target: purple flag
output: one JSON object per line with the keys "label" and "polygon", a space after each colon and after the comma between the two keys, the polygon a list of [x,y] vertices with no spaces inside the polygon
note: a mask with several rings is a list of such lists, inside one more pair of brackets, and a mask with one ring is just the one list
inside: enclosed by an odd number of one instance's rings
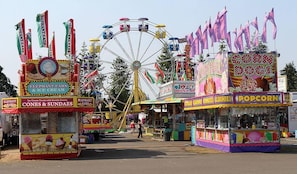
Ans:
{"label": "purple flag", "polygon": [[216,42],[216,37],[214,32],[214,28],[212,28],[211,23],[211,19],[209,19],[209,24],[208,22],[209,27],[208,25],[209,36],[211,40],[211,45],[213,48],[213,43]]}
{"label": "purple flag", "polygon": [[193,33],[194,32],[190,33],[187,37],[187,42],[190,46],[191,50],[190,48],[190,57],[194,57],[195,53],[194,51],[196,51],[192,48],[194,48],[193,40],[194,42]]}
{"label": "purple flag", "polygon": [[248,22],[243,30],[243,32],[244,34],[247,47],[249,50],[251,48],[250,43],[250,33],[249,26],[249,22]]}
{"label": "purple flag", "polygon": [[226,37],[228,48],[229,46],[229,49],[232,53],[232,49],[231,38],[231,34],[229,31],[227,34],[227,39]]}
{"label": "purple flag", "polygon": [[234,46],[236,50],[237,53],[238,51],[238,41],[237,32],[237,28],[234,28],[236,29],[232,32],[235,34],[234,45]]}
{"label": "purple flag", "polygon": [[[197,30],[195,34],[196,34],[197,39],[197,43],[196,43],[198,47],[199,52],[198,50],[199,53],[199,55],[201,50],[201,53],[203,53],[203,48],[202,50],[203,46],[203,43],[204,45],[202,38],[202,36],[201,25],[200,25]],[[199,51],[199,45],[201,48]]]}
{"label": "purple flag", "polygon": [[220,26],[219,11],[218,13],[213,26],[213,30],[216,37],[216,42],[219,42],[221,38],[220,30]]}
{"label": "purple flag", "polygon": [[208,25],[206,21],[205,27],[203,31],[202,36],[203,45],[201,46],[203,46],[202,51],[204,49],[208,49]]}
{"label": "purple flag", "polygon": [[193,42],[193,47],[191,49],[195,50],[193,52],[194,55],[199,55],[200,54],[199,47],[199,41],[197,37],[196,37]]}
{"label": "purple flag", "polygon": [[267,28],[266,30],[267,26],[266,23],[267,25],[267,19],[268,21],[267,16],[265,16],[264,21],[263,29],[261,37],[263,43],[267,43]]}
{"label": "purple flag", "polygon": [[237,40],[238,38],[238,47],[239,51],[243,51],[243,41],[242,37],[243,31],[242,25],[240,25],[240,29],[238,33]]}
{"label": "purple flag", "polygon": [[251,23],[252,26],[255,27],[256,30],[253,42],[253,44],[256,48],[257,47],[259,43],[258,38],[259,32],[258,27],[258,23],[257,16]]}
{"label": "purple flag", "polygon": [[187,43],[190,45],[192,45],[193,40],[194,40],[193,36],[193,32],[186,37],[187,39]]}
{"label": "purple flag", "polygon": [[275,40],[277,32],[277,28],[274,18],[274,8],[272,8],[271,13],[270,11],[267,17],[268,20],[272,22],[273,26],[273,39]]}
{"label": "purple flag", "polygon": [[256,28],[257,32],[258,30],[258,23],[257,16],[251,23],[252,26]]}
{"label": "purple flag", "polygon": [[220,25],[220,33],[221,39],[226,39],[227,37],[227,18],[226,16],[227,12],[226,8],[224,8],[219,17]]}

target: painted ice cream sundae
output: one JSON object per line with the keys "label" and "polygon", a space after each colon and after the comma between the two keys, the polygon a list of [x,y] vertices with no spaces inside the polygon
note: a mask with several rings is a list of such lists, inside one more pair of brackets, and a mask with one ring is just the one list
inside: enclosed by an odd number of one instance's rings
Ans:
{"label": "painted ice cream sundae", "polygon": [[61,138],[56,141],[56,146],[55,144],[56,148],[61,149],[63,149],[64,148],[66,143],[63,138],[64,137],[59,137]]}

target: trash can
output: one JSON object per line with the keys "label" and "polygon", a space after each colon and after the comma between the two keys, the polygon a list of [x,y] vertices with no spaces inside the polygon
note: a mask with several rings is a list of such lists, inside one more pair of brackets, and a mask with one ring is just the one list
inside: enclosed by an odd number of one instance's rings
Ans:
{"label": "trash can", "polygon": [[165,141],[170,141],[171,137],[171,134],[172,130],[170,129],[165,129],[164,132],[164,136],[163,134],[164,138]]}

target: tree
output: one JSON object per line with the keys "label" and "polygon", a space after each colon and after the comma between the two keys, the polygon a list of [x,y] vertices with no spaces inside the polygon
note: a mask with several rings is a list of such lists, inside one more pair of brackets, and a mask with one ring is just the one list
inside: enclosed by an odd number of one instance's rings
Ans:
{"label": "tree", "polygon": [[173,53],[169,51],[168,46],[168,44],[164,44],[161,55],[158,57],[157,61],[159,65],[161,70],[165,73],[165,75],[164,79],[162,79],[161,83],[166,83],[173,80],[174,66],[173,61],[172,63]]}
{"label": "tree", "polygon": [[129,91],[129,86],[131,85],[130,80],[131,82],[131,76],[128,70],[129,68],[126,62],[119,57],[118,57],[113,61],[112,65],[114,70],[111,76],[111,80],[112,80],[111,84],[111,88],[108,94],[114,98],[117,98],[117,102],[116,100],[115,104],[118,110],[124,110],[125,104],[127,101],[131,93],[130,89]]}
{"label": "tree", "polygon": [[286,75],[287,77],[287,91],[291,92],[296,91],[297,91],[297,72],[295,66],[293,62],[292,62],[288,64],[286,64],[286,66],[280,71],[281,75]]}
{"label": "tree", "polygon": [[15,85],[11,84],[10,79],[6,77],[6,75],[2,72],[3,70],[2,66],[0,66],[0,90],[1,92],[5,92],[8,96],[16,97],[17,95],[16,87],[17,88]]}
{"label": "tree", "polygon": [[[93,50],[94,51],[90,51],[86,48],[87,46],[84,41],[80,52],[77,57],[77,61],[80,65],[80,66],[83,71],[80,75],[81,82],[80,87],[80,94],[83,96],[93,96],[95,99],[96,97],[96,93],[102,90],[103,86],[103,82],[105,78],[105,76],[101,73],[99,58],[97,54],[98,53]],[[89,73],[90,73],[95,70],[97,70],[99,71],[98,75],[94,78],[89,79],[85,79],[84,76]],[[87,89],[84,87],[84,84],[88,82],[90,80],[92,80],[95,88]]]}

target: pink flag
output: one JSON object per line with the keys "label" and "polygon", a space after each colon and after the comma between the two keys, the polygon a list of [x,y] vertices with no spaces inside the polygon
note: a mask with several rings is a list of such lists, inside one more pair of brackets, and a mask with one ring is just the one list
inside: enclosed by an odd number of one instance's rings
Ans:
{"label": "pink flag", "polygon": [[186,37],[187,39],[187,43],[190,45],[192,45],[193,40],[194,40],[193,36],[193,32],[191,33]]}
{"label": "pink flag", "polygon": [[277,28],[274,18],[274,8],[272,8],[271,13],[270,11],[267,17],[268,20],[272,22],[273,26],[273,38],[275,41],[277,32]]}
{"label": "pink flag", "polygon": [[197,36],[194,40],[194,45],[193,43],[195,51],[195,55],[199,55],[200,53],[199,46],[200,46],[199,42],[201,42],[197,39],[199,38]]}
{"label": "pink flag", "polygon": [[194,57],[195,53],[195,52],[194,48],[193,50],[194,46],[193,40],[194,42],[193,32],[187,36],[187,42],[190,46],[191,50],[190,48],[190,57]]}
{"label": "pink flag", "polygon": [[227,15],[226,17],[227,11],[225,7],[222,12],[221,12],[219,17],[220,25],[220,33],[221,39],[226,39],[227,37]]}
{"label": "pink flag", "polygon": [[195,46],[197,38],[194,38],[194,39],[191,45],[190,53],[190,57],[194,57],[196,54],[196,50],[197,52],[196,48],[196,44]]}
{"label": "pink flag", "polygon": [[229,31],[227,34],[227,39],[226,37],[228,48],[229,46],[229,49],[232,53],[232,49],[231,38],[231,34]]}
{"label": "pink flag", "polygon": [[257,47],[259,43],[258,38],[259,32],[258,27],[258,23],[257,16],[251,23],[252,26],[256,28],[255,36],[253,41],[253,45],[256,47]]}
{"label": "pink flag", "polygon": [[238,33],[237,40],[238,38],[238,47],[239,51],[243,51],[243,47],[244,49],[243,45],[243,41],[242,37],[243,31],[242,25],[240,25],[240,29]]}
{"label": "pink flag", "polygon": [[248,22],[243,30],[243,32],[244,34],[247,47],[249,50],[251,48],[250,41],[250,33],[249,26],[249,22]]}
{"label": "pink flag", "polygon": [[209,36],[211,40],[211,45],[213,48],[213,43],[216,42],[216,37],[214,32],[214,28],[212,28],[211,21],[211,19],[209,19],[209,24],[208,22],[209,27],[208,25]]}
{"label": "pink flag", "polygon": [[206,22],[204,30],[202,34],[202,39],[203,43],[202,47],[203,45],[202,51],[204,49],[208,49],[208,23]]}
{"label": "pink flag", "polygon": [[[198,51],[197,50],[197,55],[201,54],[200,53],[200,49],[199,48],[201,44],[201,48],[203,43],[202,39],[202,35],[201,26],[199,26],[195,34],[196,34],[196,37],[197,39],[195,43],[196,44],[196,48]],[[202,49],[201,52],[203,53]]]}
{"label": "pink flag", "polygon": [[216,42],[219,42],[221,38],[220,28],[220,24],[219,13],[218,13],[215,21],[213,26],[213,30],[216,37]]}
{"label": "pink flag", "polygon": [[267,19],[268,21],[267,16],[265,16],[264,21],[263,29],[261,37],[263,43],[267,43]]}
{"label": "pink flag", "polygon": [[258,30],[258,23],[257,16],[251,23],[252,26],[256,28],[257,32]]}
{"label": "pink flag", "polygon": [[238,51],[238,41],[237,32],[237,28],[234,28],[236,29],[232,32],[235,34],[234,45],[234,46],[236,50],[237,53]]}

